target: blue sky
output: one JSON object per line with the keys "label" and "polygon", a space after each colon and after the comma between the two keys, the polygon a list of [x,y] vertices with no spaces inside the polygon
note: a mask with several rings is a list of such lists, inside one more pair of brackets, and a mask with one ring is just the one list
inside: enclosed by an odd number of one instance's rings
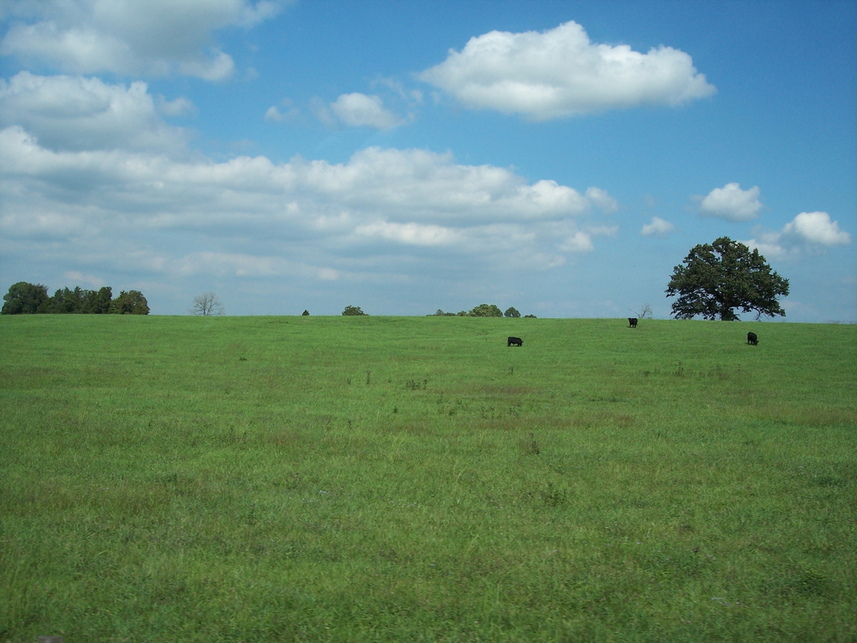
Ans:
{"label": "blue sky", "polygon": [[656,318],[669,318],[671,301],[664,294],[670,275],[692,247],[725,235],[759,249],[775,270],[791,281],[785,321],[857,321],[857,3],[850,0],[749,2],[401,1],[101,0],[10,1],[0,8],[0,290],[20,280],[60,287],[141,289],[155,314],[189,314],[195,295],[215,291],[229,315],[334,314],[353,304],[374,315],[426,315],[441,309],[454,313],[486,302],[540,317],[627,317],[648,305]]}

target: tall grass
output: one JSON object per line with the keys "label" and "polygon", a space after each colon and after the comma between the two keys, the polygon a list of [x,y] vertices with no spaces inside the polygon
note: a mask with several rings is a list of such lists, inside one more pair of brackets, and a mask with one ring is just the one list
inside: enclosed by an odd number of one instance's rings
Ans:
{"label": "tall grass", "polygon": [[[33,641],[38,635],[61,634],[69,641],[255,641],[268,640],[393,641],[582,641],[856,640],[857,522],[857,326],[645,321],[635,330],[620,320],[566,320],[439,318],[189,318],[94,316],[0,317],[0,641]],[[523,337],[523,348],[506,348],[506,335]],[[759,347],[745,345],[749,328],[760,334]]]}

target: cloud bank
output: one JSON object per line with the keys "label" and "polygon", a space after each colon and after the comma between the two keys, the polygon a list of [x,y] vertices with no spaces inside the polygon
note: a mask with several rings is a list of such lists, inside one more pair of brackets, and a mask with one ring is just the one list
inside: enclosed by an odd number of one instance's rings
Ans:
{"label": "cloud bank", "polygon": [[597,186],[582,191],[548,180],[529,181],[506,167],[458,164],[452,155],[417,149],[366,148],[342,163],[296,158],[278,164],[263,156],[239,156],[220,163],[188,152],[179,142],[187,139],[186,131],[165,124],[159,104],[142,82],[124,85],[77,77],[42,77],[23,72],[0,86],[0,161],[0,195],[5,205],[0,221],[0,231],[22,253],[75,257],[76,270],[96,277],[100,272],[131,271],[156,281],[177,275],[294,276],[324,280],[409,279],[439,261],[451,270],[542,269],[564,264],[572,254],[593,250],[596,239],[616,232],[599,219],[617,208],[616,200]]}
{"label": "cloud bank", "polygon": [[645,104],[679,105],[712,95],[717,90],[695,68],[689,54],[664,46],[651,49],[645,54],[634,51],[628,46],[592,43],[581,25],[571,21],[547,31],[514,33],[497,31],[471,38],[461,51],[451,50],[444,62],[421,73],[418,78],[447,92],[469,108],[495,110],[509,114],[519,114],[534,120],[541,121]]}
{"label": "cloud bank", "polygon": [[11,55],[33,63],[45,63],[68,73],[87,74],[107,72],[141,76],[189,75],[209,80],[222,80],[232,75],[235,68],[233,59],[215,44],[214,35],[219,29],[251,27],[274,16],[280,11],[282,3],[269,0],[213,0],[206,2],[195,0],[79,0],[75,2],[60,0],[43,0],[37,2],[11,1],[6,11],[11,26],[0,43],[0,55]]}

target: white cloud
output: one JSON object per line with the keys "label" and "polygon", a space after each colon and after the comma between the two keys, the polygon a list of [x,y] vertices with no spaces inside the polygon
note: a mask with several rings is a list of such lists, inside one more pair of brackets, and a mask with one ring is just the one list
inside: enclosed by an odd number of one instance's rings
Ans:
{"label": "white cloud", "polygon": [[778,232],[757,231],[758,239],[752,239],[746,243],[751,247],[758,248],[763,255],[777,258],[797,255],[804,251],[812,252],[835,246],[846,245],[851,242],[851,234],[841,229],[838,222],[831,220],[829,213],[816,211],[799,213],[792,221],[788,223]]}
{"label": "white cloud", "polygon": [[279,122],[284,120],[285,116],[282,114],[277,106],[272,106],[268,108],[265,114],[264,119],[270,122]]}
{"label": "white cloud", "polygon": [[299,109],[293,106],[292,102],[288,99],[283,99],[280,104],[269,107],[265,114],[264,119],[269,122],[276,122],[291,121],[297,119],[300,113]]}
{"label": "white cloud", "polygon": [[160,94],[157,99],[157,106],[159,112],[167,116],[181,116],[195,113],[196,109],[191,101],[183,97],[170,101]]}
{"label": "white cloud", "polygon": [[74,284],[85,284],[93,288],[102,288],[105,284],[104,282],[100,277],[92,275],[85,274],[78,271],[67,271],[63,276]]}
{"label": "white cloud", "polygon": [[545,219],[580,217],[590,210],[594,203],[574,189],[545,179],[530,185],[521,177],[506,169],[488,165],[474,166],[454,164],[451,154],[439,154],[423,150],[400,150],[371,147],[354,154],[347,165],[332,165],[322,161],[303,162],[296,160],[289,165],[299,174],[303,184],[353,207],[379,209],[396,221],[411,217],[434,222],[456,220],[464,216],[470,222]]}
{"label": "white cloud", "polygon": [[657,216],[653,216],[651,222],[643,225],[640,234],[644,236],[649,236],[659,238],[664,238],[674,231],[675,227],[673,224]]}
{"label": "white cloud", "polygon": [[838,222],[831,220],[828,213],[816,211],[817,212],[804,212],[799,214],[783,228],[782,236],[787,239],[792,239],[799,243],[827,246],[844,245],[850,243],[850,234],[840,229]]}
{"label": "white cloud", "polygon": [[106,83],[96,78],[61,76],[37,76],[25,71],[17,74],[7,82],[0,78],[0,127],[20,126],[37,139],[43,147],[56,150],[112,149],[120,148],[140,150],[175,151],[183,149],[187,139],[184,131],[163,122],[160,112],[171,114],[191,109],[191,103],[183,98],[169,103],[162,99],[155,101],[148,91],[146,83],[137,81],[127,85]]}
{"label": "white cloud", "polygon": [[708,195],[701,199],[700,210],[700,215],[720,218],[732,221],[748,221],[757,217],[763,206],[759,199],[760,190],[757,185],[747,190],[741,190],[739,183],[727,183],[724,187],[713,189]]}
{"label": "white cloud", "polygon": [[65,269],[91,275],[100,274],[89,263],[139,271],[141,279],[199,274],[246,276],[302,276],[315,279],[396,279],[411,271],[417,276],[442,253],[445,268],[469,274],[490,269],[540,270],[563,264],[569,254],[592,251],[596,236],[614,233],[614,228],[587,225],[591,210],[616,203],[608,193],[596,188],[584,192],[546,180],[531,183],[506,168],[457,164],[451,155],[426,151],[368,148],[339,164],[297,158],[277,164],[264,157],[237,157],[221,163],[201,158],[175,157],[149,149],[50,149],[19,125],[0,130],[0,165],[7,169],[0,183],[0,198],[4,203],[0,236],[23,246],[50,238],[55,253],[79,257]]}
{"label": "white cloud", "polygon": [[571,21],[547,31],[515,33],[495,31],[471,38],[462,51],[451,50],[444,62],[421,73],[420,79],[442,89],[470,108],[521,114],[535,120],[544,120],[646,104],[678,105],[712,95],[717,90],[694,68],[691,56],[681,51],[663,46],[651,49],[645,54],[634,51],[628,46],[592,43],[581,25]]}
{"label": "white cloud", "polygon": [[333,113],[341,122],[350,127],[361,127],[366,126],[381,130],[390,129],[405,121],[392,112],[384,108],[382,99],[374,95],[370,96],[360,93],[341,94],[336,101],[330,104],[330,108]]}
{"label": "white cloud", "polygon": [[245,27],[252,27],[274,17],[279,14],[284,3],[282,0],[259,0],[254,4],[245,3],[242,8],[239,24]]}
{"label": "white cloud", "polygon": [[618,209],[618,202],[603,189],[595,187],[589,187],[586,192],[586,198],[604,213],[609,214],[615,213]]}
{"label": "white cloud", "polygon": [[591,235],[589,233],[582,231],[577,231],[562,242],[560,246],[561,249],[567,252],[590,252],[594,250],[594,246]]}
{"label": "white cloud", "polygon": [[196,76],[210,80],[221,80],[234,74],[233,59],[214,44],[213,37],[217,30],[232,27],[251,27],[276,15],[282,6],[281,2],[241,0],[149,0],[142,2],[135,0],[43,0],[38,3],[15,2],[11,14],[16,18],[0,42],[0,54],[16,56],[23,60],[46,63],[66,72],[81,74],[108,72],[137,75],[158,76],[181,74]]}
{"label": "white cloud", "polygon": [[180,62],[176,68],[181,75],[193,76],[212,81],[218,81],[223,80],[232,76],[234,72],[234,63],[232,58],[227,54],[216,49],[212,49],[207,57],[203,58],[196,58]]}
{"label": "white cloud", "polygon": [[436,225],[428,225],[411,222],[402,224],[393,222],[380,221],[358,226],[355,231],[358,235],[375,236],[409,245],[430,246],[440,246],[451,245],[461,241],[462,235],[453,229]]}

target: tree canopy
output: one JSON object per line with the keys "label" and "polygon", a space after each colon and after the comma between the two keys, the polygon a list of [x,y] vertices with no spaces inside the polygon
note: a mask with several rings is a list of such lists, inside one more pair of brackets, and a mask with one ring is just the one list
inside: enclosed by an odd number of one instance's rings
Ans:
{"label": "tree canopy", "polygon": [[666,291],[667,297],[679,296],[672,306],[672,315],[678,319],[690,319],[700,314],[704,319],[739,320],[736,310],[743,312],[757,312],[757,318],[763,316],[786,315],[777,298],[789,294],[789,281],[771,270],[765,259],[758,251],[727,237],[720,237],[711,244],[703,244],[693,247],[681,264],[675,267]]}
{"label": "tree canopy", "polygon": [[359,306],[347,305],[341,314],[344,316],[364,316],[366,315]]}
{"label": "tree canopy", "polygon": [[11,286],[7,294],[3,296],[4,302],[2,309],[2,314],[36,314],[49,298],[46,286],[39,284],[32,284],[25,282],[19,282]]}
{"label": "tree canopy", "polygon": [[109,314],[112,302],[112,288],[104,287],[97,291],[78,288],[71,289],[67,288],[58,289],[40,308],[38,312],[42,313],[65,314]]}
{"label": "tree canopy", "polygon": [[111,302],[110,312],[116,314],[138,314],[145,315],[149,314],[150,310],[146,299],[140,291],[135,290],[121,291],[119,296]]}
{"label": "tree canopy", "polygon": [[468,316],[485,317],[502,317],[503,315],[500,309],[496,305],[480,304],[469,311]]}

